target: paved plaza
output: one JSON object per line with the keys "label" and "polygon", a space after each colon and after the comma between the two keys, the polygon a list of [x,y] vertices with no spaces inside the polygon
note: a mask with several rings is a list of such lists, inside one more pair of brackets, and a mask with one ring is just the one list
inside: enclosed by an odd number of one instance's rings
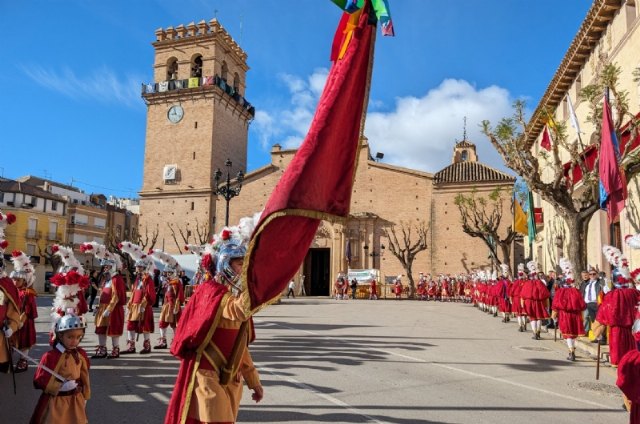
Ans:
{"label": "paved plaza", "polygon": [[[595,423],[622,424],[628,422],[615,381],[614,369],[602,367],[600,381],[595,381],[595,362],[579,351],[577,363],[567,362],[565,346],[560,341],[553,343],[553,334],[543,334],[543,341],[533,341],[530,333],[518,333],[514,323],[504,324],[466,304],[408,301],[333,300],[324,298],[283,299],[281,304],[268,307],[255,317],[257,340],[252,346],[254,360],[260,370],[265,392],[264,401],[256,405],[251,401],[249,390],[245,392],[238,421],[248,423],[366,423],[536,423]],[[161,423],[177,372],[178,362],[166,351],[155,351],[150,355],[128,355],[116,360],[94,360],[91,367],[92,397],[87,406],[90,423]],[[2,423],[26,423],[40,394],[32,388],[33,366],[28,372],[17,376],[18,396],[11,394],[11,376],[0,377],[0,408],[3,412]],[[49,318],[47,310],[52,298],[40,297],[37,327],[39,332],[38,345],[31,355],[39,359],[45,351]],[[97,342],[92,321],[83,345],[89,351]]]}

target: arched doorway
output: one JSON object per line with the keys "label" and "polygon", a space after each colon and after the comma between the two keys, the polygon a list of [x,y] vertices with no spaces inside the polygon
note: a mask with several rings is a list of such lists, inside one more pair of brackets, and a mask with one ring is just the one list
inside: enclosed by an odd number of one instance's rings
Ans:
{"label": "arched doorway", "polygon": [[303,272],[305,278],[304,282],[306,294],[310,296],[330,296],[330,248],[310,248],[304,261]]}

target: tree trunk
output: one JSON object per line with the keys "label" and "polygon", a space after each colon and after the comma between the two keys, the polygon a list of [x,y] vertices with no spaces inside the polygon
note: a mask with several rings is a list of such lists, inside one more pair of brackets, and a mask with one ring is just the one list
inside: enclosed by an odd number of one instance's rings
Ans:
{"label": "tree trunk", "polygon": [[586,217],[578,213],[566,216],[565,221],[567,228],[567,234],[568,238],[566,248],[567,255],[574,267],[574,274],[575,278],[578,278],[579,272],[586,269],[587,264],[586,249],[589,221],[592,215],[592,213]]}
{"label": "tree trunk", "polygon": [[411,271],[411,265],[409,265],[405,270],[407,273],[407,275],[409,283],[409,291],[408,298],[413,298],[415,293],[415,283],[412,276]]}
{"label": "tree trunk", "polygon": [[511,250],[511,243],[507,243],[501,242],[499,243],[502,253],[502,262],[503,264],[507,264],[509,266],[509,270],[511,273],[511,260],[510,256]]}

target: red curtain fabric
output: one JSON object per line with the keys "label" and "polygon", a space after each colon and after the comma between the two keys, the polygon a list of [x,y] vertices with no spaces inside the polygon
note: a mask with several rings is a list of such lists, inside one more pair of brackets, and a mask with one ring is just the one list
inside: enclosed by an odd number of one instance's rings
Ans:
{"label": "red curtain fabric", "polygon": [[250,244],[243,278],[250,296],[250,310],[254,310],[278,296],[295,274],[306,255],[321,220],[348,216],[357,154],[359,146],[360,126],[368,84],[369,66],[371,60],[374,26],[368,24],[368,1],[344,57],[332,66],[308,134],[269,198]]}

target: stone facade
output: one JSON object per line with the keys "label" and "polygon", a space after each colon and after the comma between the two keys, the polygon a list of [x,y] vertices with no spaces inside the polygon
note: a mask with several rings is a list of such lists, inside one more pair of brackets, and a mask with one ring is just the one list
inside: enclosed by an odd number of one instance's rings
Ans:
{"label": "stone facade", "polygon": [[[586,118],[591,112],[588,102],[581,102],[578,95],[581,88],[591,84],[603,65],[607,63],[617,64],[621,69],[618,86],[629,93],[630,113],[636,116],[640,113],[640,81],[634,81],[633,73],[640,65],[637,54],[640,49],[640,15],[636,1],[595,0],[577,34],[566,53],[529,123],[530,130],[528,141],[536,153],[540,151],[540,142],[544,126],[547,120],[545,111],[551,112],[556,122],[565,122],[569,141],[577,140],[578,135],[571,125],[567,94],[573,100],[576,116],[582,133],[581,137],[586,145],[600,143],[599,131]],[[589,223],[587,242],[587,263],[602,270],[610,270],[609,265],[602,254],[601,246],[605,244],[617,245],[629,256],[632,269],[640,265],[640,252],[630,250],[621,240],[626,234],[640,233],[640,217],[637,213],[640,195],[640,179],[636,177],[628,181],[629,195],[626,206],[617,222],[610,225],[605,211],[599,211],[594,214]],[[549,204],[536,195],[534,205],[542,207],[544,220],[533,243],[533,257],[546,270],[554,268],[566,247],[566,241],[561,240],[565,223]],[[543,175],[550,180],[553,174],[553,166],[547,165]],[[560,148],[561,160],[568,161],[568,154]],[[580,190],[579,182],[576,186],[576,193]]]}
{"label": "stone facade", "polygon": [[[246,170],[248,124],[254,112],[244,97],[246,65],[246,55],[215,19],[208,23],[204,22],[156,30],[154,83],[144,86],[143,97],[148,107],[143,183],[140,193],[140,233],[159,231],[157,246],[172,252],[180,251],[183,243],[180,233],[195,234],[194,230],[186,225],[212,226],[216,204],[213,192],[215,170],[224,166],[228,158],[232,163],[232,173]],[[177,115],[171,116],[177,110]]]}
{"label": "stone facade", "polygon": [[[474,164],[474,171],[460,174],[448,173],[441,179],[436,178],[441,172],[434,174],[376,162],[371,158],[367,140],[363,139],[359,156],[349,218],[346,222],[337,223],[323,222],[296,279],[300,282],[305,275],[305,292],[310,295],[329,295],[329,285],[339,273],[347,270],[346,251],[347,239],[351,245],[351,269],[378,269],[383,282],[405,272],[401,264],[388,250],[389,242],[384,230],[394,225],[425,222],[428,228],[428,249],[417,254],[412,270],[416,280],[419,273],[460,273],[491,266],[488,249],[480,239],[471,237],[462,231],[459,211],[453,200],[460,193],[469,193],[475,189],[478,196],[485,196],[499,185],[511,194],[514,178],[476,162],[475,146],[467,141],[454,146],[454,169],[470,164]],[[282,149],[277,144],[271,151],[271,164],[247,174],[240,195],[231,201],[230,222],[234,223],[263,209],[268,198],[296,151]],[[507,204],[501,228],[503,235],[513,219]],[[223,208],[218,208],[216,222],[224,222]],[[462,165],[460,153],[462,148],[470,151]],[[512,252],[512,259],[522,261],[522,251]]]}

